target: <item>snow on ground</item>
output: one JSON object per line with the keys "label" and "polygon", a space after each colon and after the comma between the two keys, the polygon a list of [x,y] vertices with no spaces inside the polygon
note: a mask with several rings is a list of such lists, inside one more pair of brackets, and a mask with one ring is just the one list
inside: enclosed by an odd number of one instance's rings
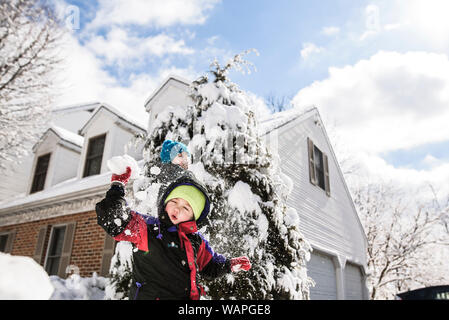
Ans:
{"label": "snow on ground", "polygon": [[30,257],[18,256],[13,256],[9,254],[0,253],[0,299],[5,300],[45,300],[50,298],[54,291],[54,288],[47,274],[43,268]]}
{"label": "snow on ground", "polygon": [[0,300],[101,300],[105,299],[105,289],[109,282],[109,278],[99,277],[95,272],[91,278],[83,278],[76,274],[71,275],[66,279],[62,279],[56,276],[49,276],[43,268],[36,262],[32,258],[23,256],[16,256],[0,252]]}
{"label": "snow on ground", "polygon": [[91,278],[83,278],[76,274],[71,275],[66,279],[62,279],[56,276],[49,276],[51,282],[55,289],[53,294],[50,299],[53,300],[104,300],[105,296],[105,288],[108,283],[108,279],[103,277],[99,277],[95,272]]}

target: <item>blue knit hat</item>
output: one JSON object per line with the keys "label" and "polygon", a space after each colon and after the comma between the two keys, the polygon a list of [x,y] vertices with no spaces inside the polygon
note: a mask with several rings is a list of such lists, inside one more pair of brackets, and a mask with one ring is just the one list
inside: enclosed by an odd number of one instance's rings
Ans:
{"label": "blue knit hat", "polygon": [[160,154],[161,162],[166,163],[168,163],[172,161],[179,153],[186,152],[189,156],[190,158],[190,153],[187,148],[187,146],[180,142],[178,142],[170,140],[165,140],[162,146],[162,149]]}

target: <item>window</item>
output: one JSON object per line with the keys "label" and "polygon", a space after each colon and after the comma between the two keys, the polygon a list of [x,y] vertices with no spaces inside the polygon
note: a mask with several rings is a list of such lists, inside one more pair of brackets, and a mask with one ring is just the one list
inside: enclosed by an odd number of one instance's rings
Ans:
{"label": "window", "polygon": [[310,182],[314,185],[318,186],[325,191],[327,196],[330,196],[330,185],[329,176],[328,159],[327,155],[323,152],[316,146],[314,144],[312,140],[309,137],[307,140],[308,145],[309,161],[309,172]]}
{"label": "window", "polygon": [[83,177],[99,174],[101,170],[101,166],[104,148],[106,135],[103,135],[98,137],[92,138],[89,141],[84,170]]}
{"label": "window", "polygon": [[50,158],[50,154],[48,154],[38,157],[38,158],[36,166],[32,185],[30,193],[32,193],[43,190],[44,188],[47,172],[48,167]]}
{"label": "window", "polygon": [[0,235],[0,252],[6,252],[7,241],[8,239],[8,234],[3,234],[5,235]]}
{"label": "window", "polygon": [[324,167],[323,160],[323,154],[315,145],[314,148],[314,156],[315,174],[315,178],[317,182],[317,185],[321,187],[324,191],[325,189]]}
{"label": "window", "polygon": [[53,227],[52,233],[49,245],[46,264],[45,271],[50,275],[58,275],[58,274],[64,241],[65,232],[66,230],[66,226],[62,226],[60,227]]}

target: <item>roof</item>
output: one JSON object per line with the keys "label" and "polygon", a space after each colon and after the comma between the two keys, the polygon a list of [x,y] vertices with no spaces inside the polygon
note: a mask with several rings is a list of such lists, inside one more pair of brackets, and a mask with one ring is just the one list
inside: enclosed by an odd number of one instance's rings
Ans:
{"label": "roof", "polygon": [[[110,185],[111,171],[104,172],[105,173],[82,178],[75,177],[61,182],[44,190],[30,194],[21,194],[7,200],[0,202],[0,217],[13,214],[17,212],[21,212],[25,210],[34,210],[39,207],[52,206],[72,200],[81,200],[84,196],[89,197],[99,193],[105,192]],[[143,160],[138,161],[139,166],[143,166]],[[132,186],[131,182],[128,186]]]}
{"label": "roof", "polygon": [[147,99],[144,104],[144,105],[148,112],[147,106],[160,92],[170,81],[174,81],[179,83],[188,87],[193,82],[189,80],[184,78],[177,75],[172,74],[167,77],[153,92]]}
{"label": "roof", "polygon": [[83,135],[83,134],[85,130],[90,124],[94,119],[99,112],[103,109],[108,111],[114,114],[120,119],[133,126],[146,132],[147,122],[146,124],[146,119],[139,119],[132,116],[123,112],[116,108],[108,104],[104,103],[99,103],[99,104],[94,113],[90,118],[79,131],[79,133]]}
{"label": "roof", "polygon": [[31,205],[31,203],[33,208],[36,202],[38,202],[51,199],[50,204],[53,204],[54,198],[61,196],[68,197],[73,194],[76,195],[82,191],[110,184],[111,171],[103,174],[87,177],[82,179],[72,178],[55,185],[47,189],[27,195],[22,194],[2,202],[0,202],[0,217],[2,211],[7,208],[10,213],[10,208],[19,207],[19,205],[22,210],[26,204]]}
{"label": "roof", "polygon": [[304,107],[300,108],[296,108],[288,109],[288,110],[271,114],[270,116],[263,118],[259,120],[259,135],[265,135],[293,121],[306,114],[315,110],[316,111],[316,107],[308,107],[304,108]]}
{"label": "roof", "polygon": [[47,130],[51,130],[55,132],[61,139],[76,145],[80,147],[82,147],[84,142],[84,138],[81,136],[75,133],[61,127],[54,125],[53,125]]}
{"label": "roof", "polygon": [[88,103],[69,105],[53,107],[52,112],[57,114],[60,113],[68,113],[80,111],[85,111],[92,112],[97,108],[98,108],[101,103],[99,102],[88,102]]}
{"label": "roof", "polygon": [[52,132],[63,141],[70,144],[73,147],[75,147],[75,150],[82,148],[84,142],[84,138],[81,136],[77,134],[63,128],[55,125],[54,124],[50,126],[50,127],[42,136],[40,140],[33,146],[33,151],[35,151],[42,142],[46,139],[50,132]]}

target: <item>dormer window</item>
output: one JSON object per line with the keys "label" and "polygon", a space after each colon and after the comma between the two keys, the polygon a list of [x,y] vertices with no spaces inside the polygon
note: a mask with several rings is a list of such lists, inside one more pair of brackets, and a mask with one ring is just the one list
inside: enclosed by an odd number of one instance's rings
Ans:
{"label": "dormer window", "polygon": [[89,139],[88,147],[87,151],[83,177],[99,174],[101,170],[101,165],[102,161],[106,135],[99,136]]}
{"label": "dormer window", "polygon": [[44,188],[46,178],[47,174],[50,157],[50,153],[45,155],[39,156],[37,162],[36,166],[32,185],[30,193],[32,193],[43,190]]}

